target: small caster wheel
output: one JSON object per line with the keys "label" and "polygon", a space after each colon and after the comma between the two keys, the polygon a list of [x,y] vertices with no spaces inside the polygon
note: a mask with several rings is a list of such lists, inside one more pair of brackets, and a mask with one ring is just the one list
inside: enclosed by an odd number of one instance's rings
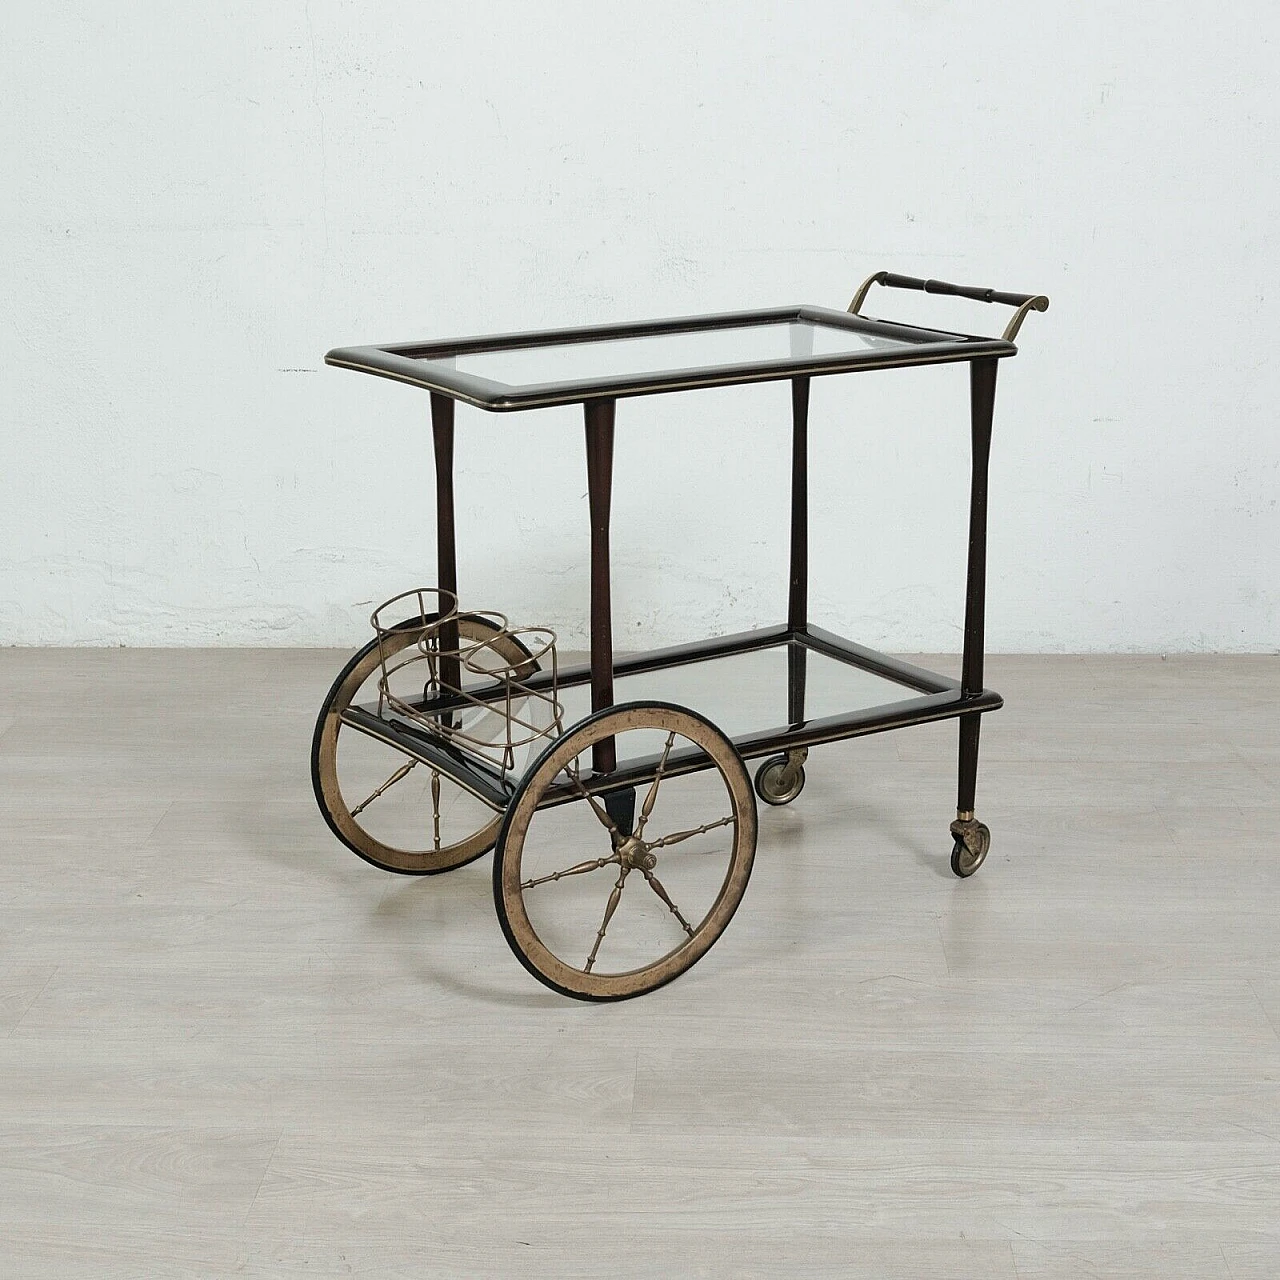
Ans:
{"label": "small caster wheel", "polygon": [[990,830],[985,824],[971,819],[953,822],[950,829],[955,839],[951,859],[951,870],[957,877],[966,878],[973,875],[983,863],[990,847]]}
{"label": "small caster wheel", "polygon": [[808,753],[795,752],[796,760],[790,753],[769,757],[755,773],[754,786],[756,793],[763,802],[774,806],[781,806],[790,803],[799,796],[805,785],[805,773],[803,762]]}

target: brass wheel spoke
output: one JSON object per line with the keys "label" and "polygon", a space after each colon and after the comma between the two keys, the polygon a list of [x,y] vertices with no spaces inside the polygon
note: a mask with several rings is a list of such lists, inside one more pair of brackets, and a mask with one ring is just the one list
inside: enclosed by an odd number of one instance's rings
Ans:
{"label": "brass wheel spoke", "polygon": [[578,769],[575,763],[565,768],[565,772],[574,787],[587,802],[599,821],[609,832],[615,846],[622,842],[624,838],[613,819],[581,782]]}
{"label": "brass wheel spoke", "polygon": [[670,846],[705,832],[734,823],[736,819],[731,815],[719,820],[691,829],[674,833],[652,842],[647,842],[647,847],[651,850]]}
{"label": "brass wheel spoke", "polygon": [[634,834],[637,838],[641,838],[646,824],[652,812],[659,788],[676,735],[674,731],[668,733],[665,745],[653,780],[644,800],[638,824]]}
{"label": "brass wheel spoke", "polygon": [[[529,972],[556,991],[587,1000],[624,1000],[654,990],[692,967],[721,934],[740,903],[755,857],[757,811],[751,778],[734,744],[697,712],[664,703],[637,701],[603,709],[570,726],[526,769],[510,799],[495,852],[494,885],[496,906],[508,944]],[[705,770],[708,787],[695,789],[687,809],[682,799],[688,769]],[[648,751],[644,772],[628,763]],[[686,759],[688,745],[707,758]],[[595,769],[593,763],[614,764],[617,769]],[[537,889],[563,880],[566,887]]]}
{"label": "brass wheel spoke", "polygon": [[522,890],[531,888],[544,883],[556,881],[567,876],[582,874],[598,869],[607,865],[620,862],[620,857],[616,854],[610,857],[597,859],[580,863],[558,872],[521,883]]}
{"label": "brass wheel spoke", "polygon": [[431,789],[433,812],[433,834],[434,848],[437,852],[441,847],[440,822],[440,800],[441,788],[439,771],[433,768],[431,772]]}
{"label": "brass wheel spoke", "polygon": [[420,762],[416,759],[410,761],[396,770],[389,778],[362,802],[349,811],[352,818],[357,816],[375,800],[406,776]]}
{"label": "brass wheel spoke", "polygon": [[619,903],[624,883],[631,868],[624,864],[621,868],[620,875],[610,895],[601,925],[599,929],[593,946],[584,967],[584,971],[590,973],[607,929],[609,923]]}
{"label": "brass wheel spoke", "polygon": [[651,872],[642,868],[642,873],[650,886],[661,900],[666,904],[690,938],[694,937],[694,930],[671,899],[658,879]]}

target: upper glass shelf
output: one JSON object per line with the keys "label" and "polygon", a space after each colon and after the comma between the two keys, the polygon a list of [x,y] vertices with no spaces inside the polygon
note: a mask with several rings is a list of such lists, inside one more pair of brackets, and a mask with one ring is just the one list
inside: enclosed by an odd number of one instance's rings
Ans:
{"label": "upper glass shelf", "polygon": [[406,344],[335,349],[325,357],[328,363],[411,383],[487,409],[500,411],[665,391],[914,364],[928,364],[1014,354],[1016,347],[1002,340],[923,329],[812,307],[802,307],[661,321]]}
{"label": "upper glass shelf", "polygon": [[428,361],[510,386],[565,381],[585,382],[617,377],[633,378],[660,372],[748,365],[827,355],[853,355],[876,349],[909,348],[912,344],[902,340],[799,320],[711,329],[689,330],[650,335],[532,347],[515,347],[436,358]]}

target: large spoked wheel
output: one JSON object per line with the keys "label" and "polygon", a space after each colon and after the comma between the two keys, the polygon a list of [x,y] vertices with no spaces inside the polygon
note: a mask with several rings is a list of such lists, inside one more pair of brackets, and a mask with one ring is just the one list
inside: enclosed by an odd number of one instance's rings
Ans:
{"label": "large spoked wheel", "polygon": [[[344,724],[340,716],[352,703],[377,703],[382,664],[416,644],[423,630],[420,620],[410,619],[384,636],[382,651],[376,638],[356,653],[336,679],[322,707],[312,740],[312,781],[319,808],[331,830],[353,853],[383,869],[405,874],[434,874],[462,866],[492,849],[503,818],[443,774]],[[493,661],[521,667],[520,678],[526,678],[538,665],[514,637],[503,636],[492,643]],[[457,618],[461,642],[490,640],[498,629],[485,618],[463,614]],[[425,663],[412,663],[392,677],[421,687]],[[492,714],[494,738],[501,738],[502,719],[496,712]]]}
{"label": "large spoked wheel", "polygon": [[[749,879],[756,847],[757,813],[750,778],[735,747],[712,723],[686,709],[663,703],[631,703],[607,709],[580,722],[550,746],[526,774],[512,799],[499,837],[494,866],[494,898],[504,934],[520,962],[545,985],[580,1000],[623,1000],[654,990],[686,971],[711,948],[737,910]],[[591,776],[592,746],[613,737],[619,763],[649,757],[654,764],[650,781],[605,795],[595,792],[600,780]],[[693,759],[704,765],[699,772],[684,772]]]}

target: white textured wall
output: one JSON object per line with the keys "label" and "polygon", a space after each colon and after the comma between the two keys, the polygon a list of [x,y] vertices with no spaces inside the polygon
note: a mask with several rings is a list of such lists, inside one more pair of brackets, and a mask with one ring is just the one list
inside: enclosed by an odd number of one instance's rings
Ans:
{"label": "white textured wall", "polygon": [[[0,641],[17,643],[350,644],[361,638],[368,602],[433,576],[432,484],[426,394],[321,365],[329,346],[801,302],[843,306],[862,275],[881,268],[1052,295],[1052,311],[1027,320],[1020,357],[1002,366],[993,461],[989,638],[993,649],[1272,649],[1280,647],[1280,451],[1277,434],[1278,9],[1261,0],[1231,6],[934,2],[666,4],[85,3],[20,6],[3,22],[0,289]],[[785,606],[787,389],[781,385],[625,402],[620,406],[614,529],[617,629],[625,647],[780,620]],[[897,649],[955,649],[961,612],[967,403],[961,367],[824,380],[813,386],[813,614],[857,639]],[[585,634],[587,525],[580,417],[569,410],[490,418],[459,409],[459,538],[464,602],[558,625],[571,643]],[[974,304],[877,292],[867,311],[995,332],[1006,313]]]}

